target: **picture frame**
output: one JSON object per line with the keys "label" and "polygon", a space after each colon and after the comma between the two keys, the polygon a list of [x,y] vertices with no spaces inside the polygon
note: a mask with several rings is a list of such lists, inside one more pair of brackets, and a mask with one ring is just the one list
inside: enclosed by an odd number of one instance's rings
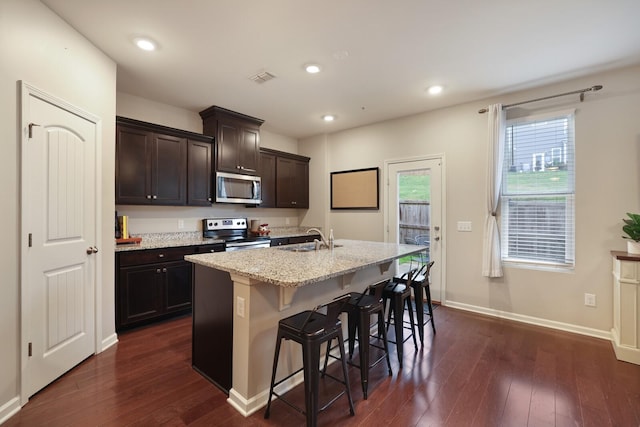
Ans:
{"label": "picture frame", "polygon": [[350,209],[361,210],[379,210],[379,167],[332,172],[330,174],[331,210],[346,210]]}

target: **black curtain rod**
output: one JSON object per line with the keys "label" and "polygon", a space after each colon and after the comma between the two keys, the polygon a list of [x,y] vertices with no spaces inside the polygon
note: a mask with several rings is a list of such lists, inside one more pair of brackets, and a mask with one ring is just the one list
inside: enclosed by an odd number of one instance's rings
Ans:
{"label": "black curtain rod", "polygon": [[[604,87],[601,85],[596,85],[589,88],[558,94],[539,98],[525,101],[506,105],[502,105],[502,109],[506,109],[512,107],[534,102],[545,100],[558,97],[576,94],[580,94],[580,102],[584,101],[584,93],[587,92],[593,91],[593,92],[601,90]],[[481,114],[488,112],[488,108],[483,108],[477,111]]]}

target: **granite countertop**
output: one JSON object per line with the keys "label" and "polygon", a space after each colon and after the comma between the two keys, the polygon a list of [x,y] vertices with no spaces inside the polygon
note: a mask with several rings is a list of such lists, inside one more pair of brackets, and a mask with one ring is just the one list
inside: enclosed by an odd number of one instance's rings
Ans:
{"label": "granite countertop", "polygon": [[185,256],[187,261],[283,287],[293,288],[303,286],[367,268],[376,265],[391,261],[397,258],[425,250],[426,246],[387,243],[351,240],[336,240],[336,246],[332,251],[324,249],[318,251],[296,252],[285,250],[286,247],[275,247],[242,251],[213,253]]}
{"label": "granite countertop", "polygon": [[170,247],[191,246],[203,245],[220,243],[224,243],[224,240],[208,239],[202,238],[202,232],[178,232],[176,233],[159,233],[139,234],[131,235],[131,237],[141,237],[142,241],[138,244],[124,244],[116,245],[115,252],[132,251],[137,250],[158,249]]}
{"label": "granite countertop", "polygon": [[[219,243],[224,243],[224,240],[208,239],[203,238],[201,230],[196,232],[182,232],[160,233],[136,234],[132,234],[131,237],[141,237],[142,241],[138,244],[124,244],[116,245],[115,252],[165,248],[169,247],[190,246],[194,246]],[[268,237],[273,238],[303,236],[310,227],[273,227]]]}

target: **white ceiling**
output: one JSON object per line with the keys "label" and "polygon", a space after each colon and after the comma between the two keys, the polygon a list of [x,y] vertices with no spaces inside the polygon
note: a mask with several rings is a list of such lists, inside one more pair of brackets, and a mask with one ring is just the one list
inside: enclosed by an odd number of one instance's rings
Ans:
{"label": "white ceiling", "polygon": [[[327,0],[321,1],[285,0],[41,0],[118,64],[117,87],[122,92],[198,112],[214,104],[266,120],[265,129],[296,138],[340,130],[541,85],[621,66],[640,63],[640,0],[482,0]],[[142,52],[131,41],[139,34],[153,38],[160,46],[156,52]],[[277,78],[261,85],[248,78],[262,71],[273,73]],[[303,65],[315,61],[324,69],[319,75],[309,75],[303,71]],[[445,92],[434,98],[424,91],[431,84],[444,84]],[[320,116],[329,113],[337,115],[335,123],[323,123]]]}

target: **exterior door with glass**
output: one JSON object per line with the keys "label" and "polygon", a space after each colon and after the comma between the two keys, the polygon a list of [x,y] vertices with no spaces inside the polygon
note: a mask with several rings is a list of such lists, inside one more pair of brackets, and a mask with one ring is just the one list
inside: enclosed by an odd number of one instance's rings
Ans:
{"label": "exterior door with glass", "polygon": [[444,284],[442,279],[444,243],[443,239],[442,168],[442,158],[431,158],[412,159],[387,162],[386,167],[388,189],[387,194],[387,242],[427,245],[429,249],[424,253],[416,256],[399,259],[397,266],[397,274],[401,274],[419,262],[435,261],[430,273],[432,300],[444,302]]}

